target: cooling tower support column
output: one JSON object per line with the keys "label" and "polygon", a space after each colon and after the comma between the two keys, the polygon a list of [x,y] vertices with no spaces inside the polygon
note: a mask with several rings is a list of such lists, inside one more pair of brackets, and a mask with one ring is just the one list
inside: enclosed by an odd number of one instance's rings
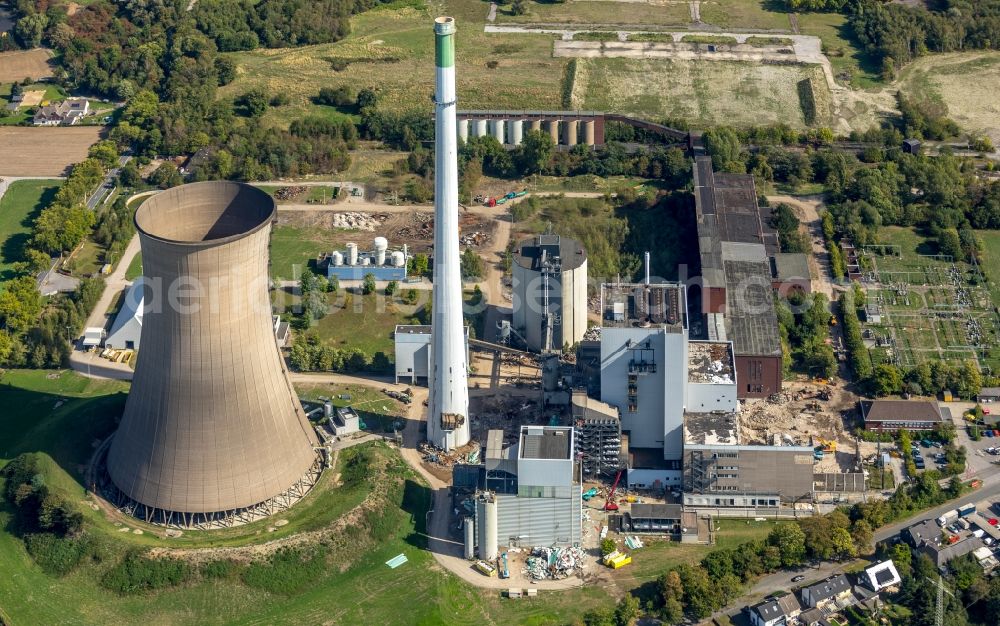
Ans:
{"label": "cooling tower support column", "polygon": [[521,145],[523,138],[523,120],[512,120],[510,123],[510,143],[515,146]]}
{"label": "cooling tower support column", "polygon": [[456,103],[455,78],[454,18],[440,17],[435,19],[436,80],[435,103],[435,225],[433,279],[432,337],[432,365],[428,425],[428,441],[446,450],[465,445],[470,439],[468,384],[468,369],[462,306],[462,289],[459,248],[457,143],[455,135]]}

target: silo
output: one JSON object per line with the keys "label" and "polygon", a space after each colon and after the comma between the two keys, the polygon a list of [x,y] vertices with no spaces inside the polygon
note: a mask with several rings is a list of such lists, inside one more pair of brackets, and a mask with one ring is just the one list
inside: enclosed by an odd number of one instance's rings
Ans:
{"label": "silo", "polygon": [[404,252],[398,250],[391,252],[391,262],[394,267],[404,267],[406,261]]}
{"label": "silo", "polygon": [[570,120],[564,123],[566,130],[566,145],[571,146],[576,146],[578,139],[577,135],[578,133],[578,120]]}
{"label": "silo", "polygon": [[550,135],[554,144],[559,146],[560,140],[560,120],[548,120],[546,123]]}
{"label": "silo", "polygon": [[489,561],[496,559],[498,554],[498,525],[497,504],[493,493],[485,493],[480,495],[476,502],[476,515],[475,526],[478,536],[479,558]]}
{"label": "silo", "polygon": [[466,560],[472,560],[475,556],[475,525],[473,517],[466,517],[464,520],[464,553]]}
{"label": "silo", "polygon": [[585,121],[585,130],[584,134],[585,140],[586,145],[591,146],[595,146],[595,123],[593,119]]}
{"label": "silo", "polygon": [[145,285],[142,344],[122,419],[105,460],[111,483],[106,491],[114,501],[147,521],[179,526],[238,524],[286,508],[312,486],[321,467],[314,447],[318,441],[296,397],[275,341],[268,290],[268,242],[276,210],[274,199],[250,185],[222,181],[196,183],[168,189],[144,201],[133,218],[140,239]]}
{"label": "silo", "polygon": [[469,119],[460,119],[458,122],[458,135],[460,139],[464,142],[468,140],[469,132]]}
{"label": "silo", "polygon": [[542,127],[542,121],[539,119],[534,119],[530,121],[530,130],[535,131],[540,131]]}
{"label": "silo", "polygon": [[556,235],[540,235],[519,242],[513,257],[512,271],[513,303],[513,326],[526,340],[528,349],[534,351],[559,350],[566,344],[572,345],[582,340],[587,327],[587,255],[581,244],[573,239]]}
{"label": "silo", "polygon": [[331,264],[334,266],[343,266],[344,257],[342,253],[338,251],[334,251],[331,255]]}
{"label": "silo", "polygon": [[509,123],[510,127],[510,143],[516,146],[522,145],[523,137],[523,120],[513,120]]}
{"label": "silo", "polygon": [[487,135],[488,123],[486,119],[479,119],[475,120],[474,131],[474,136],[478,137],[482,137]]}
{"label": "silo", "polygon": [[346,243],[347,253],[347,265],[354,266],[358,264],[358,251],[357,244],[353,242]]}
{"label": "silo", "polygon": [[492,136],[501,144],[505,144],[505,120],[501,119],[495,119],[491,121],[492,131]]}
{"label": "silo", "polygon": [[375,237],[374,242],[376,257],[376,265],[381,266],[385,265],[385,259],[388,246],[388,240],[384,237]]}

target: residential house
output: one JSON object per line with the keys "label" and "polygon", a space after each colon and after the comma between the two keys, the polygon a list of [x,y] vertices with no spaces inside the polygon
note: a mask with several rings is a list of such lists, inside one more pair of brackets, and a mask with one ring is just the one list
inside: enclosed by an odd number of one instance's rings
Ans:
{"label": "residential house", "polygon": [[851,597],[852,585],[844,574],[838,574],[818,583],[800,589],[800,596],[804,607],[817,608],[825,608],[833,606],[844,606],[854,603]]}
{"label": "residential house", "polygon": [[89,113],[89,101],[85,99],[68,99],[61,102],[46,105],[39,108],[33,119],[33,124],[37,126],[47,126],[70,125],[76,124]]}
{"label": "residential house", "polygon": [[925,543],[939,543],[942,536],[942,530],[935,520],[931,519],[927,519],[912,525],[904,529],[902,533],[903,538],[914,548],[919,548]]}
{"label": "residential house", "polygon": [[975,552],[976,550],[986,546],[980,538],[973,536],[967,538],[951,544],[946,543],[942,544],[928,543],[923,544],[918,550],[924,554],[932,560],[940,571],[944,571],[951,560],[960,556]]}
{"label": "residential house", "polygon": [[894,564],[891,560],[886,560],[869,567],[864,570],[863,581],[872,591],[878,592],[885,588],[894,586],[901,583],[901,578]]}
{"label": "residential house", "polygon": [[789,623],[791,619],[798,615],[801,611],[801,606],[793,594],[789,594],[776,598],[771,598],[750,607],[750,620],[753,626],[783,626]]}
{"label": "residential house", "polygon": [[6,110],[13,112],[17,110],[22,105],[24,98],[23,92],[22,93],[12,95],[9,102],[6,106]]}

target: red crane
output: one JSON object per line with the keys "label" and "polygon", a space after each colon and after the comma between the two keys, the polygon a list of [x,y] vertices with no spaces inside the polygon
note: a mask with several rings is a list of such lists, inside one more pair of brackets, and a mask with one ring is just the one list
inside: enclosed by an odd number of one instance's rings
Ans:
{"label": "red crane", "polygon": [[614,502],[614,498],[616,491],[618,485],[623,472],[620,469],[617,473],[615,480],[610,490],[606,499],[606,503],[604,509],[606,511],[615,511],[619,510],[618,505]]}

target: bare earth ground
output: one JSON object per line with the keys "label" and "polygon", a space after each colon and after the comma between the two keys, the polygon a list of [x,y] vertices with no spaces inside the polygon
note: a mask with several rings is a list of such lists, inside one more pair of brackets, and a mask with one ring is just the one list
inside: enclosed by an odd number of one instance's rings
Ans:
{"label": "bare earth ground", "polygon": [[38,79],[52,76],[52,68],[49,63],[51,52],[43,47],[31,50],[6,52],[0,53],[0,82],[22,81],[26,78]]}
{"label": "bare earth ground", "polygon": [[85,159],[90,146],[99,140],[103,127],[97,126],[79,126],[72,127],[0,127],[0,176],[61,176],[65,174],[68,167]]}

